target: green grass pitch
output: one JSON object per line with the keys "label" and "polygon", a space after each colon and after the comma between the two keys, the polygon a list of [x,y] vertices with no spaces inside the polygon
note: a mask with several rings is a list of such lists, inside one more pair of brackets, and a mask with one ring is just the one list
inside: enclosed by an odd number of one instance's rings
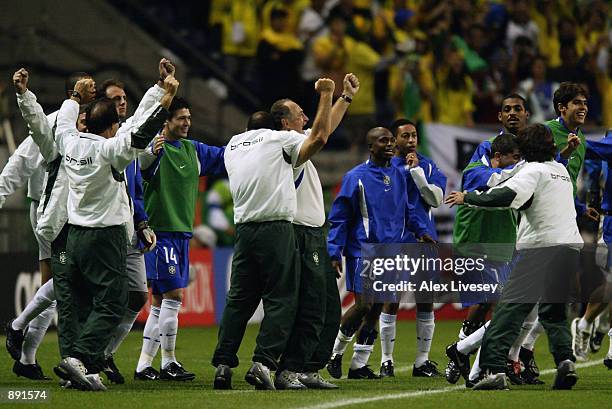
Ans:
{"label": "green grass pitch", "polygon": [[[544,374],[542,378],[547,384],[540,386],[514,386],[511,391],[471,391],[462,386],[449,385],[444,378],[429,379],[412,378],[411,373],[416,345],[415,322],[399,322],[398,327],[395,354],[396,375],[394,379],[372,380],[338,380],[338,391],[256,391],[242,379],[249,364],[258,327],[253,325],[248,328],[240,353],[241,365],[234,370],[233,391],[212,391],[212,377],[215,369],[209,364],[217,337],[217,328],[194,328],[180,329],[177,341],[177,357],[187,369],[197,373],[196,381],[186,383],[158,381],[152,382],[135,382],[132,377],[140,353],[141,330],[133,330],[116,355],[116,363],[126,378],[125,385],[110,385],[106,394],[61,389],[51,367],[59,361],[55,331],[47,334],[38,354],[38,360],[46,374],[55,379],[44,382],[38,382],[16,377],[11,370],[13,362],[4,350],[0,356],[0,388],[5,391],[9,389],[28,390],[46,388],[50,393],[50,402],[37,404],[0,402],[0,408],[48,407],[65,409],[98,408],[123,408],[138,409],[161,408],[183,409],[192,408],[302,408],[306,409],[359,408],[412,408],[494,409],[509,408],[533,409],[554,408],[610,408],[612,404],[612,373],[603,366],[602,361],[608,349],[608,336],[604,340],[602,350],[578,367],[579,380],[573,391],[551,391],[550,387],[554,375],[552,358],[548,353],[546,335],[540,338],[536,347],[536,359]],[[442,372],[447,361],[444,355],[444,347],[455,340],[460,323],[452,321],[441,321],[436,323],[436,331],[430,358],[438,363]],[[380,364],[380,346],[378,342],[369,363],[377,370]],[[347,371],[351,352],[350,346],[344,360],[344,375]],[[321,373],[330,378],[324,369]]]}

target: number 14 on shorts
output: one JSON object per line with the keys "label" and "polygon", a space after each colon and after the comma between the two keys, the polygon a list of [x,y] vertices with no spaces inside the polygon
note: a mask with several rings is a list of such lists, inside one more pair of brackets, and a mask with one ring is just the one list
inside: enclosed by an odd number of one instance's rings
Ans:
{"label": "number 14 on shorts", "polygon": [[171,260],[175,265],[178,264],[177,256],[175,252],[173,247],[168,247],[170,248],[163,246],[165,256],[165,260],[167,264],[171,264],[170,263]]}

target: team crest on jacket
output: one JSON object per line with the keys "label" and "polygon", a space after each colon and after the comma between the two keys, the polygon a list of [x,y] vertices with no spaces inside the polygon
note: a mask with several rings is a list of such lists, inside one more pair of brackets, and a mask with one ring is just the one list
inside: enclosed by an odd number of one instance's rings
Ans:
{"label": "team crest on jacket", "polygon": [[65,265],[67,261],[67,256],[65,251],[61,251],[59,255],[59,263],[63,265]]}
{"label": "team crest on jacket", "polygon": [[389,176],[388,175],[384,175],[383,180],[384,185],[386,186],[390,186],[391,184],[391,180]]}
{"label": "team crest on jacket", "polygon": [[316,266],[317,265],[318,267],[319,263],[319,256],[317,251],[316,251],[314,252],[313,253],[313,260]]}
{"label": "team crest on jacket", "polygon": [[168,267],[168,270],[169,274],[174,275],[176,272],[176,266],[172,265]]}

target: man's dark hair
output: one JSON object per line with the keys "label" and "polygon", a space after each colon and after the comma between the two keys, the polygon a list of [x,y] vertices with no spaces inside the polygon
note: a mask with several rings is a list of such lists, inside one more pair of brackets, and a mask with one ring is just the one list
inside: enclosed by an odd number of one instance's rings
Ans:
{"label": "man's dark hair", "polygon": [[329,13],[326,19],[326,25],[329,26],[332,22],[333,21],[337,20],[341,20],[345,22],[346,23],[348,23],[348,19],[346,14],[340,9],[338,7],[334,7]]}
{"label": "man's dark hair", "polygon": [[553,100],[553,104],[556,114],[560,116],[560,112],[558,108],[558,103],[565,107],[571,101],[578,96],[582,95],[586,98],[588,98],[588,93],[585,87],[580,84],[571,82],[562,82],[559,87],[554,93]]}
{"label": "man's dark hair", "polygon": [[503,133],[495,138],[491,146],[491,154],[498,152],[503,155],[513,153],[515,149],[519,149],[517,138],[514,134],[510,133]]}
{"label": "man's dark hair", "polygon": [[502,98],[502,103],[500,109],[501,110],[503,109],[504,101],[508,99],[518,99],[522,101],[523,107],[529,112],[527,100],[524,97],[517,93],[511,93],[506,95]]}
{"label": "man's dark hair", "polygon": [[401,118],[394,121],[389,128],[393,135],[396,136],[397,131],[399,127],[406,125],[411,125],[415,127],[416,130],[417,126],[414,122],[413,122],[408,119],[404,118]]}
{"label": "man's dark hair", "polygon": [[184,99],[180,97],[176,96],[175,96],[172,101],[169,108],[170,118],[173,118],[177,111],[181,109],[191,109],[189,103]]}
{"label": "man's dark hair", "polygon": [[247,130],[268,129],[275,129],[275,125],[273,116],[269,113],[265,111],[257,111],[250,116],[248,120],[247,126]]}
{"label": "man's dark hair", "polygon": [[98,89],[98,96],[101,97],[106,96],[106,89],[112,86],[115,86],[123,90],[125,89],[125,84],[119,80],[114,78],[108,78],[110,79],[106,79]]}
{"label": "man's dark hair", "polygon": [[286,9],[280,8],[273,8],[271,11],[270,15],[270,19],[287,18],[289,14]]}
{"label": "man's dark hair", "polygon": [[542,162],[552,160],[555,153],[555,148],[553,136],[549,128],[542,124],[534,124],[521,129],[518,133],[517,138],[520,152],[524,159],[529,162]]}
{"label": "man's dark hair", "polygon": [[110,127],[115,123],[119,123],[119,118],[116,110],[114,101],[106,97],[101,97],[90,103],[86,111],[86,123],[88,132],[99,135]]}
{"label": "man's dark hair", "polygon": [[273,116],[274,126],[276,130],[282,130],[282,119],[289,117],[291,113],[289,107],[285,104],[291,99],[284,98],[286,99],[281,99],[274,102],[270,109],[270,114]]}
{"label": "man's dark hair", "polygon": [[66,78],[65,83],[65,91],[67,96],[70,96],[70,92],[74,90],[75,85],[80,79],[85,78],[91,78],[93,77],[89,74],[85,72],[73,72]]}

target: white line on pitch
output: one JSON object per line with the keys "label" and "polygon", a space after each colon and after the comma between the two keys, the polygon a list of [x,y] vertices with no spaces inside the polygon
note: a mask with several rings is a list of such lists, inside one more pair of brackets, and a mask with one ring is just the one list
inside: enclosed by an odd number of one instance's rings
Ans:
{"label": "white line on pitch", "polygon": [[[331,409],[344,406],[355,405],[379,401],[388,400],[404,399],[404,398],[425,396],[455,391],[462,389],[466,390],[464,385],[459,385],[455,386],[451,386],[439,389],[406,392],[382,395],[371,397],[338,400],[322,404],[303,407],[298,409]],[[601,364],[601,360],[596,361],[590,361],[578,364],[576,364],[576,368],[584,368]],[[557,369],[549,369],[541,371],[541,375],[546,375],[554,373]]]}

